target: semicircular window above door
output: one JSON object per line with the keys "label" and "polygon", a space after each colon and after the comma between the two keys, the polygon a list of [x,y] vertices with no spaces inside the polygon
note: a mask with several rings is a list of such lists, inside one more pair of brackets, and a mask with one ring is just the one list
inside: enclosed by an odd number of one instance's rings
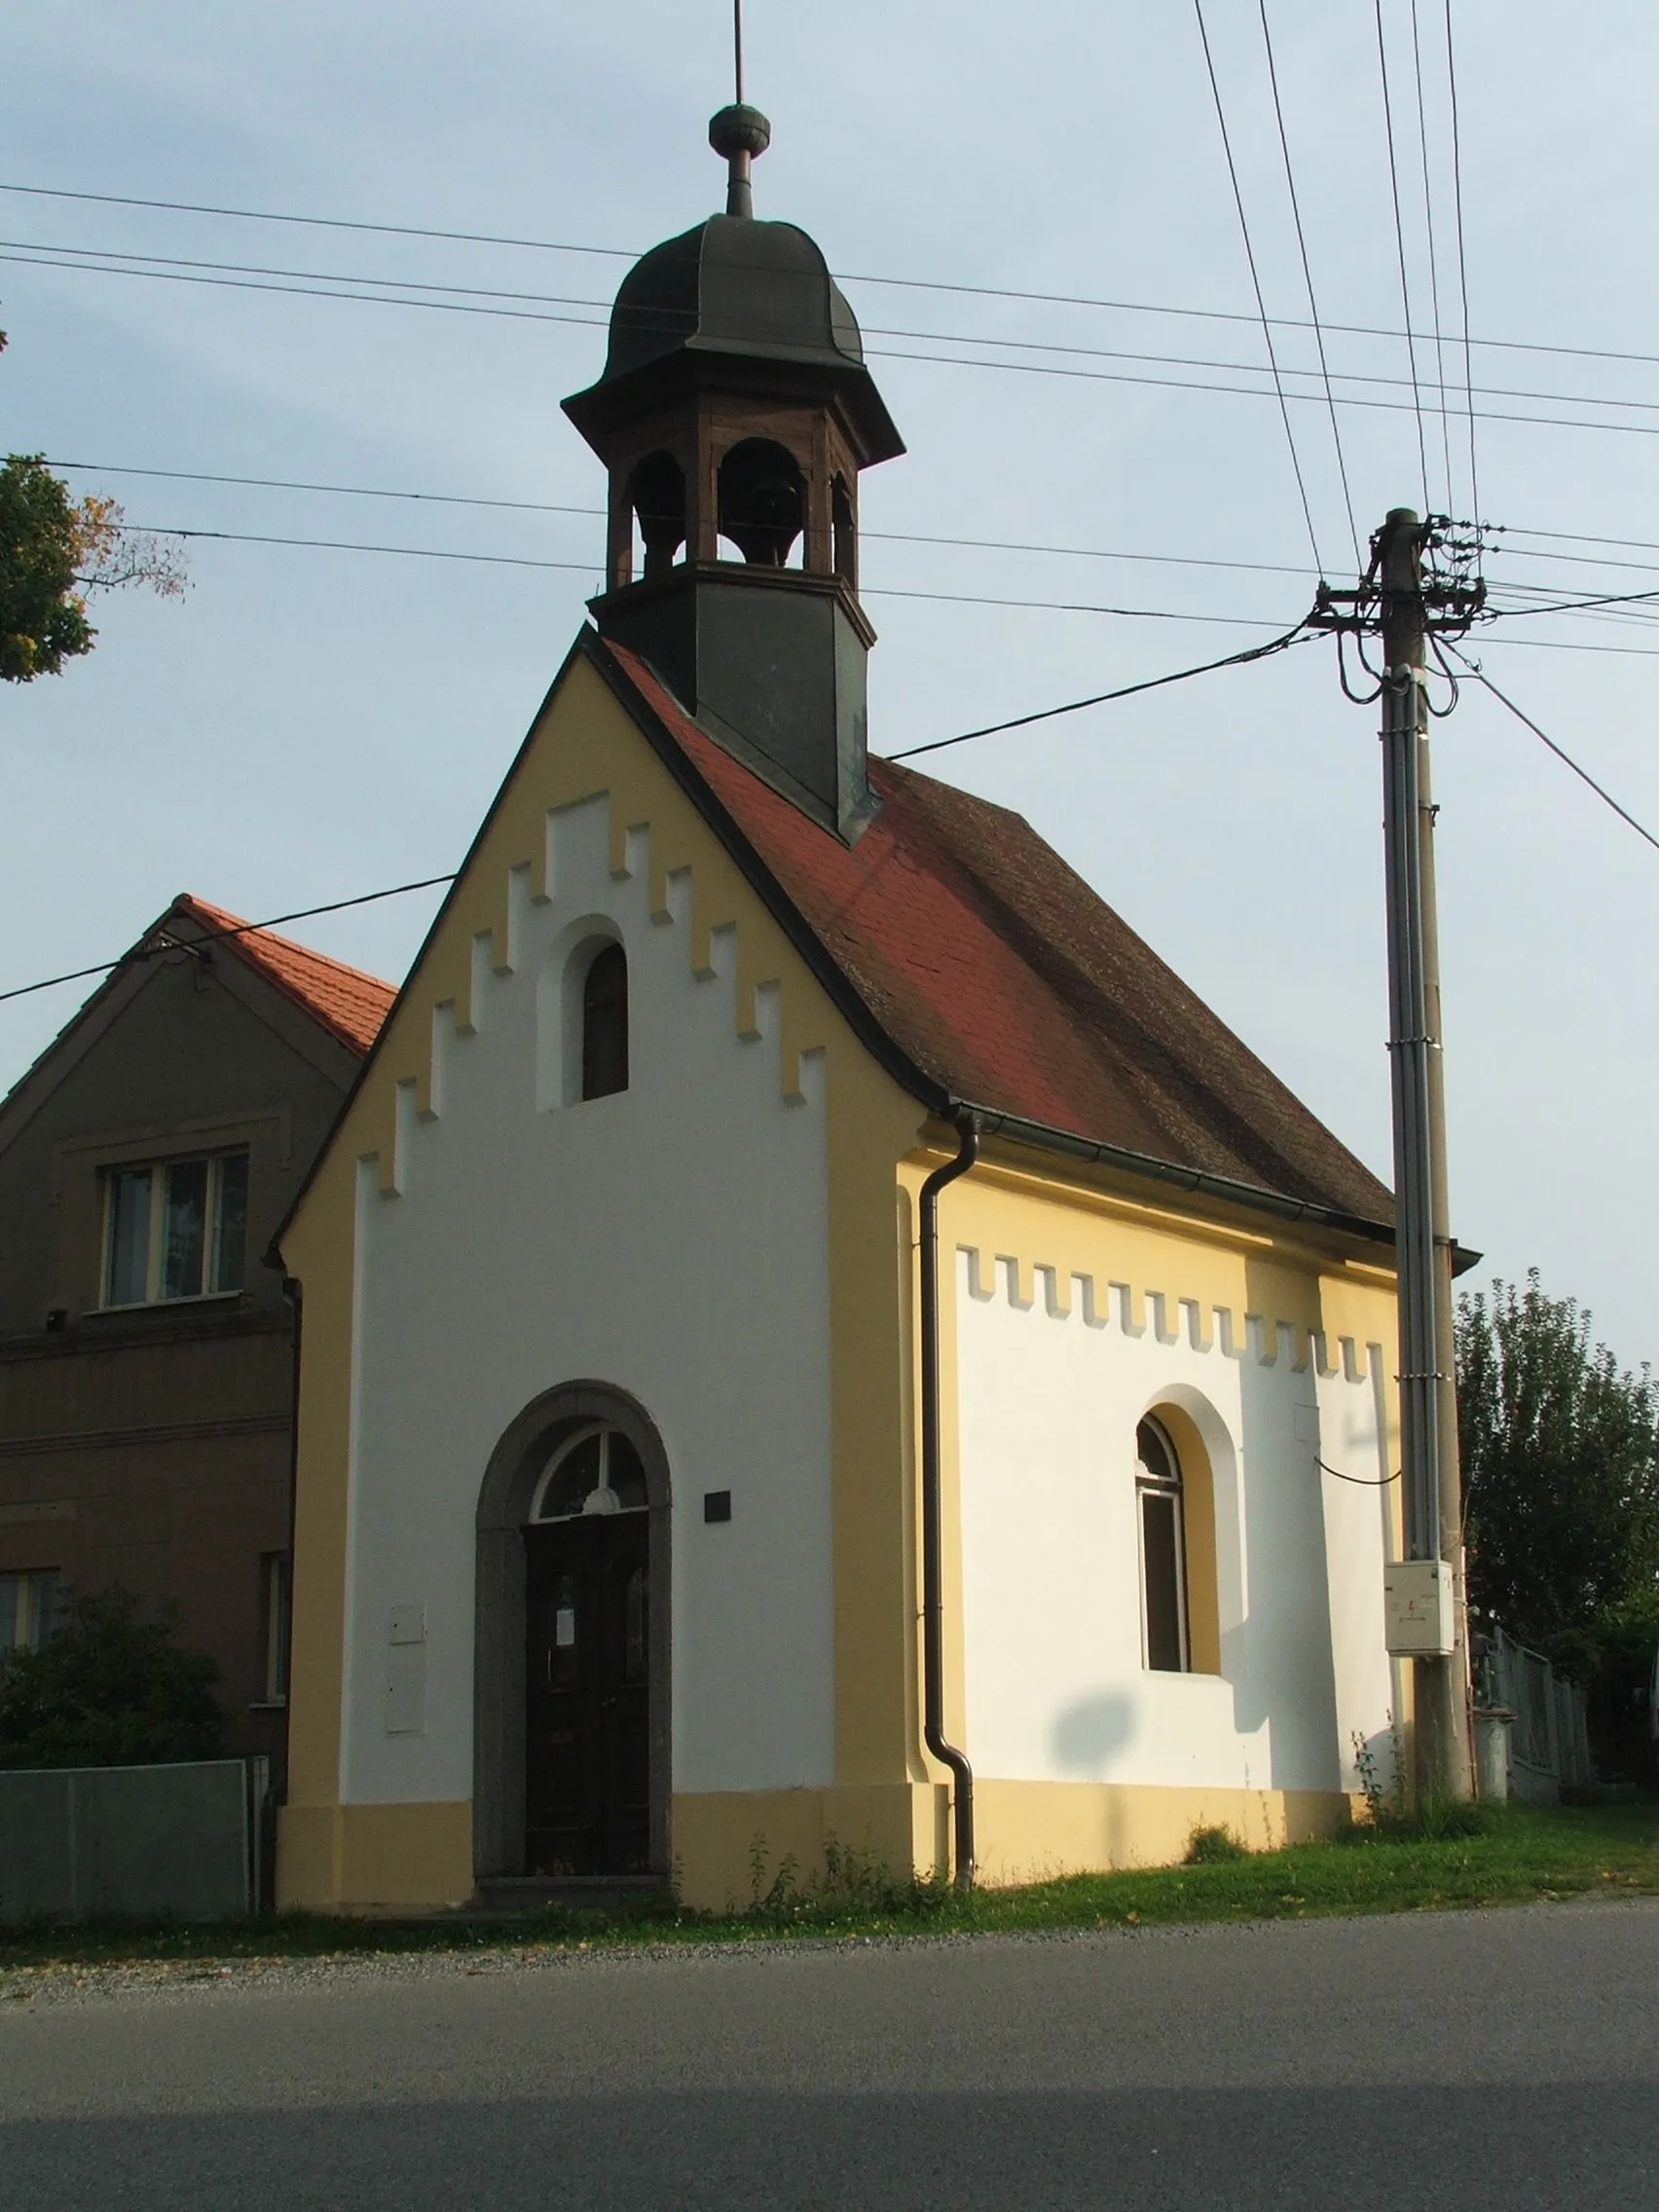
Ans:
{"label": "semicircular window above door", "polygon": [[645,1469],[638,1451],[625,1433],[608,1423],[591,1423],[564,1439],[551,1454],[536,1486],[530,1516],[533,1524],[644,1509],[648,1503]]}

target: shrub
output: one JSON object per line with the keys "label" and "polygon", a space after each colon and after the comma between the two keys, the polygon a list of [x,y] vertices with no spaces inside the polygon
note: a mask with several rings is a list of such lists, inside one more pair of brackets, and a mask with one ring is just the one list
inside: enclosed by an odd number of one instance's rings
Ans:
{"label": "shrub", "polygon": [[179,1649],[172,1641],[177,1615],[169,1606],[147,1616],[137,1596],[118,1585],[70,1600],[63,1622],[41,1648],[0,1652],[0,1769],[141,1764],[212,1757],[223,1751],[224,1715],[212,1693],[219,1672],[211,1657]]}
{"label": "shrub", "polygon": [[1196,1825],[1191,1832],[1184,1863],[1196,1865],[1227,1863],[1245,1859],[1249,1856],[1248,1848],[1228,1828],[1220,1825]]}

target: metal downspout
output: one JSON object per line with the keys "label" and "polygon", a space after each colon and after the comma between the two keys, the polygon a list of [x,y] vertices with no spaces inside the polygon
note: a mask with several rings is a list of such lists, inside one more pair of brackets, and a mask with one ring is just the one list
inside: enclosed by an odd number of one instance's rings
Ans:
{"label": "metal downspout", "polygon": [[283,1648],[287,1656],[286,1678],[283,1683],[282,1756],[280,1785],[275,1794],[275,1804],[284,1807],[288,1801],[292,1703],[292,1631],[297,1522],[300,1393],[302,1357],[303,1289],[298,1279],[283,1273],[280,1291],[292,1313],[291,1398],[289,1447],[287,1586],[288,1620],[285,1627]]}
{"label": "metal downspout", "polygon": [[959,1153],[928,1176],[920,1193],[920,1277],[924,1721],[925,1747],[953,1776],[954,1883],[964,1893],[973,1887],[975,1865],[974,1777],[968,1756],[945,1737],[943,1719],[942,1553],[940,1477],[940,1355],[939,1197],[945,1187],[968,1172],[978,1157],[980,1137],[977,1118],[970,1114],[958,1123]]}

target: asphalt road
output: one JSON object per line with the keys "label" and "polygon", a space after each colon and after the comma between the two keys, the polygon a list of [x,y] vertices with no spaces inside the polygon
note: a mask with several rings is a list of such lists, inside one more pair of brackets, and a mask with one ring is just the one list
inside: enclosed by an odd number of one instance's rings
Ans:
{"label": "asphalt road", "polygon": [[259,2206],[343,2212],[695,2207],[1059,2208],[1452,2207],[1457,2212],[1659,2207],[1659,1901],[1231,1929],[569,1959],[239,1970],[228,1976],[38,1989],[0,2004],[0,2203],[20,2212]]}

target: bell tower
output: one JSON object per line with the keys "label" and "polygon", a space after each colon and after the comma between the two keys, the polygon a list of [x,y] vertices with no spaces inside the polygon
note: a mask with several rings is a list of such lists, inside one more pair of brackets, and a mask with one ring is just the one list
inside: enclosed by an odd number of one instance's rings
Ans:
{"label": "bell tower", "polygon": [[857,322],[815,242],[794,225],[753,218],[751,166],[771,140],[767,118],[740,101],[712,119],[709,141],[728,165],[727,210],[648,251],[624,277],[612,310],[605,374],[563,407],[609,472],[607,588],[590,606],[601,634],[642,655],[708,733],[827,830],[853,843],[876,807],[866,776],[866,655],[875,636],[858,599],[858,507],[860,472],[905,450],[866,365]]}

